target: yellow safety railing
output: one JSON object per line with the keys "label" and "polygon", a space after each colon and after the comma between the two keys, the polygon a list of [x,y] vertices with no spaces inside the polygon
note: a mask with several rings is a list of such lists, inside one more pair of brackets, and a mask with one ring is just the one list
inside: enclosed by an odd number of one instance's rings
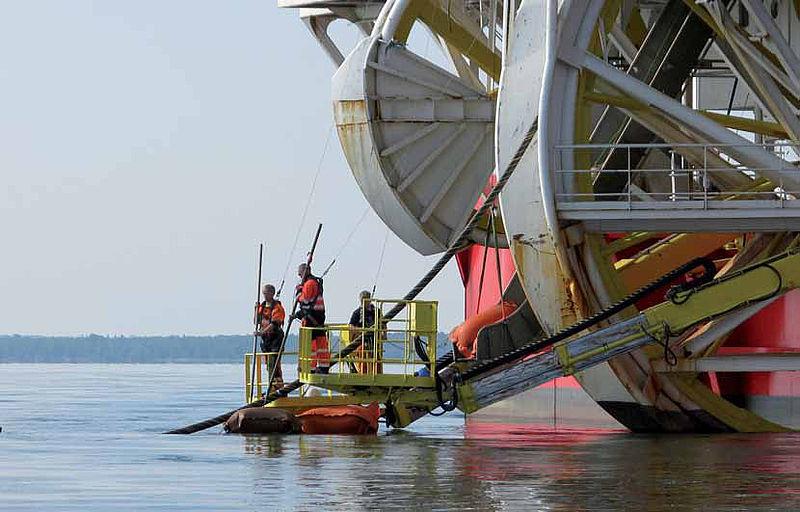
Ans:
{"label": "yellow safety railing", "polygon": [[[251,387],[255,385],[255,393],[252,394],[253,400],[258,400],[266,391],[271,370],[277,358],[277,352],[257,352],[255,355],[258,359],[255,372],[255,377],[251,375],[253,353],[245,353],[244,358],[245,396],[245,401],[249,401],[251,396]],[[284,352],[281,361],[285,363],[287,356],[293,360],[298,352]]]}
{"label": "yellow safety railing", "polygon": [[[373,326],[356,327],[345,324],[330,324],[320,328],[301,327],[299,339],[299,377],[304,382],[331,388],[354,386],[387,387],[422,387],[431,388],[435,386],[434,377],[435,373],[438,302],[432,301],[414,301],[371,299],[364,302],[362,308],[372,305],[375,310],[375,321]],[[330,355],[335,355],[361,336],[361,346],[343,359],[326,374],[319,372],[318,367],[326,366],[327,360],[312,348],[315,331],[324,330],[327,337]],[[399,304],[404,304],[406,308],[394,318],[387,319],[384,314]],[[424,351],[427,361],[419,356],[415,349],[415,340]]]}

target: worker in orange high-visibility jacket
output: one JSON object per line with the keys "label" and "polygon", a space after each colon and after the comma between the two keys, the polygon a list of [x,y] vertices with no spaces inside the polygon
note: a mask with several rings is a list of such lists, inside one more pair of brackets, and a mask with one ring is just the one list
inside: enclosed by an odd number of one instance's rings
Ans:
{"label": "worker in orange high-visibility jacket", "polygon": [[302,319],[302,327],[320,327],[312,330],[311,361],[312,373],[320,373],[327,374],[329,369],[331,357],[326,332],[324,328],[325,320],[325,305],[323,295],[322,279],[312,275],[310,266],[303,262],[298,268],[298,276],[302,279],[296,290],[298,306],[295,318]]}
{"label": "worker in orange high-visibility jacket", "polygon": [[285,320],[286,314],[281,302],[275,298],[275,287],[271,284],[265,284],[262,289],[264,300],[256,305],[256,317],[259,327],[255,334],[261,337],[261,352],[268,354],[264,356],[268,376],[275,367],[273,389],[279,389],[283,387],[282,370],[279,364],[276,368],[277,357],[284,335],[283,325]]}

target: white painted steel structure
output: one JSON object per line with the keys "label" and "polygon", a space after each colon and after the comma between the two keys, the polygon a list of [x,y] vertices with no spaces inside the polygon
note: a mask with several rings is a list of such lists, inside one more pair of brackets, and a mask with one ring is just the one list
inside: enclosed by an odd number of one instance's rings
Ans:
{"label": "white painted steel structure", "polygon": [[[538,122],[538,132],[500,196],[503,221],[521,283],[538,322],[550,334],[605,307],[664,270],[647,258],[652,252],[676,265],[710,252],[731,240],[719,232],[747,233],[722,272],[730,271],[796,243],[793,233],[800,230],[800,175],[796,148],[800,141],[800,7],[797,2],[752,0],[529,0],[498,2],[483,0],[389,0],[377,16],[373,2],[307,3],[290,5],[329,10],[319,15],[349,17],[373,29],[342,61],[333,79],[334,114],[345,155],[364,195],[386,224],[409,245],[424,255],[444,251],[470,215],[492,169],[503,174],[531,126]],[[664,430],[689,430],[707,406],[696,403],[644,350],[636,350],[576,375],[586,391],[599,402],[659,412],[646,420]],[[463,28],[460,41],[444,39],[440,23],[434,37],[452,58],[452,72],[424,59],[395,36],[426,9],[446,14],[445,27]],[[761,308],[748,308],[672,342],[688,350],[681,367],[697,369],[724,362],[691,360],[712,355],[719,340]],[[471,44],[502,52],[502,71],[498,85],[470,54]],[[616,253],[639,243],[652,251],[621,265]],[[339,63],[324,33],[312,30],[335,61]],[[607,232],[625,232],[632,242],[607,240]],[[611,410],[621,421],[634,422]]]}

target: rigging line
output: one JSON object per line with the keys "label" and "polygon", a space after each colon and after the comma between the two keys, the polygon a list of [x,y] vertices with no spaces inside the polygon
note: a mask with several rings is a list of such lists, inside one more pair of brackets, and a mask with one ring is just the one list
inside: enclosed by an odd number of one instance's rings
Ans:
{"label": "rigging line", "polygon": [[[500,259],[498,237],[496,223],[496,212],[494,206],[490,211],[490,216],[491,228],[494,240],[494,250],[495,256],[500,302],[502,303],[504,299],[504,295],[501,264]],[[505,320],[505,310],[502,308],[503,316],[503,320]]]}
{"label": "rigging line", "polygon": [[378,267],[373,283],[372,292],[371,294],[374,299],[378,280],[382,269],[384,258],[386,248],[390,231],[387,227],[379,259]]}
{"label": "rigging line", "polygon": [[370,205],[367,205],[358,220],[353,227],[343,243],[325,270],[319,277],[325,277],[349,244],[358,228],[363,222],[366,216],[370,209]]}
{"label": "rigging line", "polygon": [[279,297],[284,285],[287,274],[296,251],[299,240],[299,236],[305,223],[305,222],[316,187],[321,170],[333,132],[334,125],[331,123],[324,145],[322,153],[318,162],[317,166],[303,211],[298,228],[296,229],[294,241],[281,279],[281,283],[278,291],[276,295]]}
{"label": "rigging line", "polygon": [[726,115],[730,116],[736,93],[738,84],[738,76],[735,76],[732,88],[730,94],[727,108]]}
{"label": "rigging line", "polygon": [[497,218],[496,208],[493,206],[490,211],[490,217],[491,227],[494,239],[494,248],[496,264],[497,276],[501,311],[502,315],[503,335],[509,342],[511,337],[505,307],[505,301],[501,266],[499,248],[496,222]]}
{"label": "rigging line", "polygon": [[489,239],[490,235],[489,226],[487,225],[486,233],[484,241],[484,248],[481,268],[481,272],[479,282],[479,286],[478,297],[475,309],[476,316],[479,313],[482,296],[488,253]]}

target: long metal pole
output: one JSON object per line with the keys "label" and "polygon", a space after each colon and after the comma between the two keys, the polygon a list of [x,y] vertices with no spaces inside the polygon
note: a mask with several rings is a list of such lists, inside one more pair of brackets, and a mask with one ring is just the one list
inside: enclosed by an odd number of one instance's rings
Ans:
{"label": "long metal pole", "polygon": [[259,246],[258,267],[256,293],[256,301],[255,328],[253,338],[252,362],[250,384],[249,402],[252,402],[255,388],[255,376],[257,361],[257,349],[258,333],[261,321],[261,314],[259,306],[260,301],[263,259],[263,242]]}
{"label": "long metal pole", "polygon": [[[298,304],[299,295],[295,294],[289,322],[283,336],[279,350],[276,356],[275,362],[270,372],[266,394],[269,394],[278,368],[280,367],[282,355],[284,351],[286,342],[288,338]],[[316,248],[322,227],[320,222],[316,231],[310,252],[308,254],[306,262],[307,268],[307,273],[310,273],[310,266],[313,260],[313,256]],[[302,284],[302,280],[306,276],[301,276],[301,286]]]}

